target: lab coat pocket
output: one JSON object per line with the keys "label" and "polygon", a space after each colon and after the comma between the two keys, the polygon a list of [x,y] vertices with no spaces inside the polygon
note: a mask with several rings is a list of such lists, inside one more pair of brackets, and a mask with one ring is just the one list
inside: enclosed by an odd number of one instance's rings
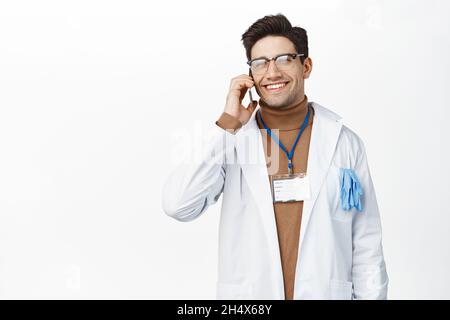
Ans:
{"label": "lab coat pocket", "polygon": [[217,299],[220,300],[246,299],[251,299],[251,288],[248,284],[236,283],[231,283],[217,282]]}
{"label": "lab coat pocket", "polygon": [[330,281],[330,286],[329,290],[330,294],[330,300],[352,300],[353,292],[353,286],[352,282],[342,280],[338,280],[334,279]]}

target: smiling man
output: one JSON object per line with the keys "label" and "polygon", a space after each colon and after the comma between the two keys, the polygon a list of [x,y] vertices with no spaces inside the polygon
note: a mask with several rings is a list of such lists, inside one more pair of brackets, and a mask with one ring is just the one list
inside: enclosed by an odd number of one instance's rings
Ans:
{"label": "smiling man", "polygon": [[[219,279],[217,285],[217,299],[386,299],[388,280],[382,249],[380,216],[363,143],[359,137],[343,124],[341,117],[315,102],[309,102],[304,89],[304,82],[312,71],[312,61],[308,53],[307,31],[299,27],[293,27],[286,17],[280,14],[273,16],[266,16],[256,21],[242,36],[249,67],[249,75],[240,75],[232,79],[223,112],[212,128],[213,133],[201,162],[178,167],[167,179],[163,192],[163,208],[167,214],[180,221],[191,221],[198,217],[223,194],[219,234]],[[260,97],[259,104],[254,101],[244,108],[242,101],[246,92],[254,86]],[[248,153],[256,155],[256,161],[249,161]]]}

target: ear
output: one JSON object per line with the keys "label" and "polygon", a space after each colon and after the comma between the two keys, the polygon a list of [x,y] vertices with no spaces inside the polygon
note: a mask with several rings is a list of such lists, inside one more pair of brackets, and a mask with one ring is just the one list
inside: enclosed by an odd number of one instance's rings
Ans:
{"label": "ear", "polygon": [[308,79],[312,71],[313,63],[311,58],[309,57],[307,57],[304,62],[303,67],[303,77],[304,79]]}

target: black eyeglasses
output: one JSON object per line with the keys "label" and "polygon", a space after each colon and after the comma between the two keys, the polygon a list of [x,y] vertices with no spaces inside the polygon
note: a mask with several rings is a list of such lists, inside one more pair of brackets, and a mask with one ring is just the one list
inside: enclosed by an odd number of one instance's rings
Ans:
{"label": "black eyeglasses", "polygon": [[252,72],[256,74],[263,73],[267,70],[271,60],[274,60],[275,64],[279,70],[288,70],[294,65],[293,62],[298,56],[304,56],[304,54],[294,53],[288,54],[281,54],[269,59],[269,58],[264,57],[256,58],[246,62],[250,67]]}

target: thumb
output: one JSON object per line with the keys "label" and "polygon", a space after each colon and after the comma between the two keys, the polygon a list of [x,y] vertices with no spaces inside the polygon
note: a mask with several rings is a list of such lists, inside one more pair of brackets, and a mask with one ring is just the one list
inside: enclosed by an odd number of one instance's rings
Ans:
{"label": "thumb", "polygon": [[251,101],[248,105],[247,109],[250,113],[254,113],[253,112],[256,108],[257,104],[258,104],[256,100]]}

